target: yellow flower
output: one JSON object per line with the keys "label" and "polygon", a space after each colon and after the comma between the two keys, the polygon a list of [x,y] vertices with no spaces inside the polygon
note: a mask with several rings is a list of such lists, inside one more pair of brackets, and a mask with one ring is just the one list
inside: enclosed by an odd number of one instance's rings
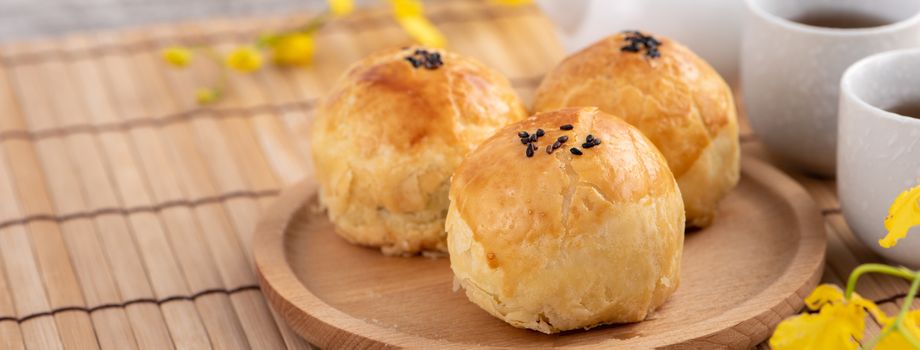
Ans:
{"label": "yellow flower", "polygon": [[311,62],[314,51],[314,40],[309,34],[303,33],[294,33],[280,36],[271,46],[273,53],[273,59],[276,64],[289,65],[305,65]]}
{"label": "yellow flower", "polygon": [[895,246],[898,240],[906,237],[908,230],[913,226],[920,225],[920,185],[900,194],[894,201],[884,222],[885,227],[888,231],[887,235],[878,242],[883,248],[889,248]]}
{"label": "yellow flower", "polygon": [[191,52],[187,49],[183,47],[173,46],[165,49],[161,52],[161,56],[164,61],[176,67],[183,67],[187,66],[190,62],[191,58]]}
{"label": "yellow flower", "polygon": [[406,17],[418,17],[423,16],[423,6],[420,0],[391,0],[391,5],[392,5],[395,17],[399,18]]}
{"label": "yellow flower", "polygon": [[819,285],[805,301],[810,310],[821,310],[815,314],[804,313],[784,320],[777,327],[769,341],[771,347],[775,350],[810,349],[827,349],[854,350],[859,347],[859,341],[863,338],[865,327],[865,319],[867,306],[877,312],[877,307],[870,301],[863,299],[854,293],[849,302],[844,298],[843,292],[837,287],[832,285]]}
{"label": "yellow flower", "polygon": [[353,0],[327,0],[328,4],[329,4],[330,10],[335,16],[343,16],[349,14],[353,11],[354,7]]}
{"label": "yellow flower", "polygon": [[846,300],[844,295],[840,288],[835,285],[829,284],[823,284],[816,287],[814,291],[804,300],[807,307],[811,310],[818,310],[825,305],[829,304],[844,303],[850,303],[859,306],[868,311],[879,321],[888,319],[886,315],[870,300],[864,299],[858,294],[854,292],[851,296],[849,301]]}
{"label": "yellow flower", "polygon": [[529,4],[533,2],[533,0],[492,0],[492,2],[502,5],[511,6],[517,6],[522,5]]}
{"label": "yellow flower", "polygon": [[845,297],[841,289],[835,285],[827,284],[823,284],[816,287],[814,291],[804,300],[807,307],[812,310],[818,310],[823,306],[827,304],[845,302]]}
{"label": "yellow flower", "polygon": [[403,28],[414,40],[423,45],[429,47],[440,48],[445,46],[446,40],[439,30],[423,15],[423,9],[421,1],[417,0],[390,0],[396,19]]}
{"label": "yellow flower", "polygon": [[[916,310],[906,315],[904,322],[903,327],[884,336],[876,345],[875,350],[892,350],[917,349],[905,336],[904,331],[909,332],[915,341],[920,340],[920,328],[917,327],[920,322],[920,310]],[[884,329],[891,327],[895,319],[891,319],[883,322]]]}
{"label": "yellow flower", "polygon": [[235,70],[245,73],[251,72],[259,69],[262,64],[262,58],[260,52],[254,48],[249,46],[244,46],[236,49],[227,55],[225,62],[227,66]]}
{"label": "yellow flower", "polygon": [[203,88],[196,91],[196,99],[199,104],[208,104],[214,102],[219,98],[220,94],[216,89],[210,88]]}
{"label": "yellow flower", "polygon": [[437,28],[432,25],[425,17],[405,17],[398,20],[403,29],[415,40],[422,45],[435,48],[443,48],[447,41]]}
{"label": "yellow flower", "polygon": [[860,314],[861,309],[856,309],[842,304],[832,305],[828,304],[817,314],[802,314],[785,320],[779,324],[769,342],[772,349],[777,350],[825,349],[856,350],[859,344],[853,339],[860,340],[864,331],[864,313]]}

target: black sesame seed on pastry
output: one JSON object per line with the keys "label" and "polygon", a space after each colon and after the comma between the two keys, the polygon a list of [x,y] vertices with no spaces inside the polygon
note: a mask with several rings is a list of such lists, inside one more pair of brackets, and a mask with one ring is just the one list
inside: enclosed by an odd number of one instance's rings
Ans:
{"label": "black sesame seed on pastry", "polygon": [[[662,155],[640,131],[620,119],[592,108],[570,108],[541,113],[502,129],[469,154],[453,175],[446,225],[451,269],[470,300],[494,316],[514,326],[550,333],[614,323],[642,321],[675,291],[678,285],[684,234],[685,214],[679,188]],[[544,148],[565,138],[566,142],[554,152],[540,152],[530,157],[524,154],[517,132],[545,129],[545,136],[537,140],[536,147]],[[580,146],[585,142],[594,146],[585,149]]]}
{"label": "black sesame seed on pastry", "polygon": [[535,112],[578,106],[597,106],[603,111],[620,117],[642,131],[664,155],[680,187],[687,212],[688,226],[707,227],[712,221],[719,202],[738,181],[740,172],[737,116],[731,90],[714,69],[687,48],[668,38],[634,31],[627,31],[606,38],[568,57],[546,76],[537,91],[534,106]]}
{"label": "black sesame seed on pastry", "polygon": [[425,251],[446,251],[444,226],[450,175],[466,154],[497,129],[527,116],[525,110],[506,78],[472,59],[446,51],[412,47],[375,53],[353,65],[331,90],[317,111],[310,140],[317,178],[320,185],[320,199],[340,235],[352,243],[377,247],[388,255],[409,255]]}

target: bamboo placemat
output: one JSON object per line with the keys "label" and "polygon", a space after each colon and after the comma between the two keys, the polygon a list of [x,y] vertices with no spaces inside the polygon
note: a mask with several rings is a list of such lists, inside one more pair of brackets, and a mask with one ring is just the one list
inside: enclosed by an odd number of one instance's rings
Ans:
{"label": "bamboo placemat", "polygon": [[[307,15],[274,18],[218,20],[14,44],[0,48],[0,349],[91,348],[118,349],[211,348],[302,349],[311,347],[285,327],[265,304],[250,262],[249,241],[259,214],[283,188],[312,173],[305,130],[317,100],[348,65],[374,50],[410,43],[384,10],[369,10],[333,23],[318,34],[315,64],[302,69],[269,69],[252,75],[231,75],[231,95],[216,105],[203,109],[194,102],[195,89],[216,76],[212,68],[197,64],[185,71],[172,70],[159,61],[159,49],[171,44],[230,46],[268,30],[300,24]],[[428,10],[430,18],[447,34],[452,49],[475,57],[507,75],[528,103],[542,75],[564,56],[551,25],[534,7],[496,7],[485,1],[454,1],[435,2]],[[857,264],[879,260],[851,234],[840,212],[833,182],[793,174],[822,206],[829,234],[828,263],[823,280],[840,284]],[[893,313],[908,285],[899,280],[869,276],[859,286],[858,291]],[[759,144],[743,122],[742,140],[745,156],[764,156]]]}

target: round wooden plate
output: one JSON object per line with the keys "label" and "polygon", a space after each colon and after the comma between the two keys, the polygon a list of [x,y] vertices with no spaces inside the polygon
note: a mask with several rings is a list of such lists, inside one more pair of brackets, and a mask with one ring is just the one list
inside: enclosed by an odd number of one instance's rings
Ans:
{"label": "round wooden plate", "polygon": [[384,257],[377,250],[350,245],[336,235],[325,215],[316,209],[316,187],[310,180],[286,190],[260,223],[255,236],[254,255],[264,291],[273,308],[305,339],[323,348],[372,348],[389,346],[421,348],[522,347],[583,346],[597,348],[749,348],[765,340],[779,320],[800,310],[802,301],[819,280],[822,271],[826,242],[823,220],[813,200],[797,183],[768,164],[749,158],[742,161],[742,181],[722,203],[714,225],[701,231],[687,233],[679,289],[657,312],[644,322],[550,335],[512,327],[469,302],[462,291],[453,291],[449,259]]}

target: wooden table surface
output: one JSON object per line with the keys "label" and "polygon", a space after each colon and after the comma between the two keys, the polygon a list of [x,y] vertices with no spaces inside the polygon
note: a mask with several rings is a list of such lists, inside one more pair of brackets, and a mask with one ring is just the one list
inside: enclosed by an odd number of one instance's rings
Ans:
{"label": "wooden table surface", "polygon": [[[8,44],[0,48],[0,349],[254,348],[259,349],[310,348],[273,315],[259,290],[249,254],[250,236],[260,213],[284,187],[312,173],[305,133],[315,102],[350,63],[375,50],[410,43],[385,11],[363,11],[326,27],[317,37],[318,50],[314,65],[299,69],[268,69],[252,75],[231,75],[229,97],[205,109],[194,103],[194,90],[216,77],[213,68],[199,63],[184,71],[168,69],[159,59],[159,49],[174,43],[212,45],[223,49],[274,28],[298,24],[310,16],[299,14],[280,17],[209,21]],[[448,36],[451,49],[477,58],[507,75],[528,103],[541,76],[564,56],[548,21],[533,7],[495,7],[484,1],[445,0],[429,6],[429,16]],[[824,281],[840,284],[859,263],[880,260],[852,234],[841,214],[833,182],[790,172],[813,196],[823,210],[829,241]],[[906,281],[867,275],[857,290],[893,314],[907,288]],[[745,157],[767,157],[743,119],[741,140]],[[869,323],[869,332],[878,333],[878,324]]]}

